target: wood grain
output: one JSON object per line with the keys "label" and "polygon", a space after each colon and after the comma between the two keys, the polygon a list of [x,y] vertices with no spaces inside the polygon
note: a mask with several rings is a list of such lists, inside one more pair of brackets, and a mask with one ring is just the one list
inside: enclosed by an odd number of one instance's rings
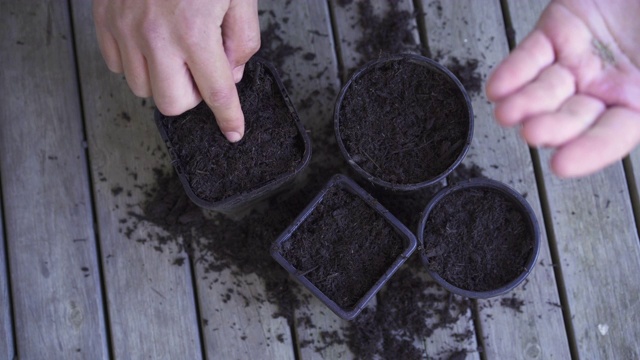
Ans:
{"label": "wood grain", "polygon": [[191,269],[189,265],[181,266],[172,265],[176,258],[184,255],[179,249],[157,248],[141,242],[150,241],[162,230],[147,222],[136,223],[129,214],[141,212],[141,205],[146,198],[145,192],[154,181],[153,169],[168,169],[169,161],[154,123],[151,103],[137,98],[132,94],[122,77],[109,72],[99,52],[91,12],[91,3],[87,1],[72,1],[72,10],[87,137],[100,242],[112,341],[113,357],[125,359],[149,358],[160,359],[196,359],[202,356],[200,338]]}
{"label": "wood grain", "polygon": [[[569,358],[569,349],[564,328],[564,321],[559,306],[559,300],[532,163],[528,148],[519,138],[517,132],[500,128],[493,119],[493,110],[482,90],[471,94],[475,118],[475,126],[472,147],[465,161],[467,165],[475,164],[481,167],[485,176],[508,184],[526,196],[540,223],[542,244],[539,262],[525,284],[501,298],[477,301],[483,337],[483,348],[487,358]],[[432,54],[439,54],[439,61],[445,65],[451,64],[452,58],[457,58],[462,64],[474,59],[479,61],[477,71],[483,79],[487,78],[491,68],[501,61],[508,53],[508,49],[499,1],[483,1],[433,2],[424,0],[423,4],[428,40]],[[515,298],[525,302],[518,312],[500,305],[500,301]]]}
{"label": "wood grain", "polygon": [[[553,224],[555,243],[567,301],[566,305],[572,329],[572,338],[577,356],[581,358],[600,359],[624,358],[629,359],[640,359],[640,284],[635,276],[629,276],[640,271],[640,247],[629,196],[628,187],[621,163],[617,163],[594,175],[576,180],[560,180],[552,174],[549,167],[551,151],[541,151],[540,156],[549,209]],[[547,1],[527,2],[509,1],[510,14],[518,42],[532,29]]]}
{"label": "wood grain", "polygon": [[277,312],[276,306],[263,299],[267,299],[264,283],[258,275],[254,274],[249,275],[240,273],[231,269],[227,269],[214,273],[208,273],[205,268],[197,264],[196,271],[199,300],[202,323],[207,325],[202,328],[206,359],[295,359],[291,330],[285,318],[272,316]]}
{"label": "wood grain", "polygon": [[[471,310],[467,309],[464,314],[460,314],[456,322],[450,326],[436,329],[428,339],[415,339],[414,345],[419,349],[423,349],[427,358],[440,358],[448,356],[454,350],[464,350],[468,352],[467,358],[479,358]],[[359,2],[357,1],[345,6],[339,5],[337,1],[331,1],[334,15],[334,24],[337,35],[341,57],[341,62],[344,67],[344,73],[349,74],[360,65],[373,59],[364,59],[362,54],[357,51],[357,46],[363,36],[363,29],[360,23],[360,14],[358,10]],[[382,18],[388,14],[390,8],[388,2],[371,2],[374,14]],[[399,1],[396,5],[398,11],[405,11],[412,15],[416,12],[411,1]],[[408,22],[412,28],[413,41],[417,44],[421,44],[416,20]],[[458,334],[471,334],[465,341],[456,341],[452,340]],[[441,298],[439,289],[427,289],[437,298]],[[432,326],[431,322],[437,319],[425,319],[425,326]],[[424,278],[430,279],[425,273]],[[439,304],[444,307],[447,305]]]}
{"label": "wood grain", "polygon": [[[333,9],[335,30],[338,35],[338,44],[343,77],[341,81],[346,82],[348,78],[357,68],[365,63],[375,59],[365,59],[361,53],[356,50],[363,37],[363,29],[361,23],[359,8],[366,1],[356,1],[340,6],[340,2],[331,0],[330,4]],[[370,1],[372,13],[382,19],[390,10],[390,2],[384,1]],[[414,7],[412,1],[398,1],[395,6],[397,11],[414,14]],[[417,21],[413,18],[408,25],[413,28],[411,32],[413,43],[420,44]],[[376,44],[370,44],[374,49]]]}
{"label": "wood grain", "polygon": [[[291,55],[286,57],[278,69],[301,119],[312,140],[312,157],[308,172],[328,178],[333,174],[319,172],[318,168],[343,161],[340,157],[333,133],[333,123],[332,116],[335,99],[340,87],[338,67],[328,6],[325,1],[306,1],[278,2],[264,1],[260,3],[261,17],[261,26],[263,30],[275,23],[280,27],[277,33],[289,46],[296,49]],[[340,337],[346,322],[335,315],[324,305],[305,290],[303,297],[307,299],[294,315],[297,320],[304,319],[306,321],[295,321],[295,327],[298,353],[302,359],[348,359],[353,357],[345,344],[335,343],[329,344],[322,338],[322,334],[331,333]],[[263,43],[263,46],[273,46],[278,44]]]}
{"label": "wood grain", "polygon": [[0,21],[4,24],[0,56],[3,72],[0,93],[0,169],[6,223],[7,251],[12,290],[17,355],[25,359],[64,358],[108,359],[107,336],[91,207],[91,201],[83,140],[82,122],[73,56],[68,6],[65,2],[27,1],[23,2],[1,1]]}
{"label": "wood grain", "polygon": [[8,264],[6,255],[4,233],[2,209],[2,197],[0,191],[0,357],[12,360],[15,355],[12,320],[10,292],[8,280]]}

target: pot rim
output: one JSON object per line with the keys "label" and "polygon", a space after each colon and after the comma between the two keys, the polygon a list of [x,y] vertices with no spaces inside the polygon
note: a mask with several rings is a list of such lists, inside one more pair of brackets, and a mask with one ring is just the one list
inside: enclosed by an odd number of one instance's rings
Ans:
{"label": "pot rim", "polygon": [[[494,297],[506,294],[518,286],[531,273],[537,262],[540,250],[540,233],[539,224],[534,211],[522,195],[509,186],[501,182],[486,178],[475,178],[462,181],[442,189],[432,198],[425,208],[421,216],[416,235],[419,245],[419,255],[426,270],[433,279],[447,290],[451,292],[465,297],[483,299]],[[533,245],[532,252],[526,263],[522,272],[512,280],[506,284],[492,290],[482,291],[467,290],[456,286],[444,279],[437,273],[429,269],[428,263],[428,259],[424,253],[424,232],[426,223],[431,212],[445,197],[452,193],[470,188],[487,189],[497,192],[509,198],[523,213],[532,233],[533,239]]]}
{"label": "pot rim", "polygon": [[[338,96],[334,109],[334,131],[338,145],[343,156],[358,175],[372,183],[383,188],[395,191],[409,191],[418,190],[429,186],[439,182],[451,173],[462,161],[468,153],[472,141],[474,130],[474,117],[471,100],[465,88],[456,76],[447,68],[432,59],[416,54],[401,53],[401,54],[388,55],[368,62],[357,70],[343,86]],[[342,140],[340,133],[340,110],[343,99],[353,82],[381,64],[387,62],[394,62],[396,61],[408,61],[428,67],[443,74],[456,85],[463,97],[468,111],[468,127],[466,139],[462,150],[454,162],[445,170],[441,173],[429,179],[418,183],[402,184],[394,183],[384,180],[369,173],[353,161]]]}
{"label": "pot rim", "polygon": [[[417,241],[415,235],[400,221],[354,181],[345,175],[335,174],[323,188],[288,227],[283,231],[273,243],[270,251],[273,258],[297,280],[308,289],[338,316],[346,320],[352,320],[365,308],[367,304],[413,253],[417,247]],[[394,228],[397,233],[403,240],[403,251],[396,258],[392,265],[386,269],[384,275],[378,279],[375,283],[353,306],[348,308],[342,307],[326,295],[302,274],[287,260],[280,253],[280,248],[283,243],[288,240],[291,236],[306,219],[322,200],[329,190],[337,186],[361,198],[386,221]]]}
{"label": "pot rim", "polygon": [[162,124],[162,120],[166,117],[156,108],[154,112],[154,120],[172,160],[172,164],[186,193],[191,200],[200,207],[225,213],[233,213],[241,211],[255,203],[267,197],[275,192],[286,183],[293,180],[296,176],[306,168],[309,163],[311,156],[311,141],[309,136],[300,120],[296,110],[275,68],[271,63],[255,55],[250,61],[254,61],[260,64],[271,76],[275,81],[277,87],[297,129],[304,145],[304,151],[301,159],[293,171],[287,171],[248,191],[235,194],[228,196],[217,201],[212,201],[204,199],[195,194],[182,168],[178,166],[178,158],[174,150],[165,128]]}

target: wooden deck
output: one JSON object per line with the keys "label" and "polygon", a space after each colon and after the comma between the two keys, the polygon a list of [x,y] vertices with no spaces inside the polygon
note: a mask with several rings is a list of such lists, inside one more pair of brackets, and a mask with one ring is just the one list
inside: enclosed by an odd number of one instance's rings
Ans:
{"label": "wooden deck", "polygon": [[[144,184],[154,184],[154,168],[169,168],[170,164],[152,118],[152,103],[133,97],[121,76],[109,74],[99,52],[91,16],[90,1],[0,1],[1,44],[0,123],[0,359],[349,359],[355,357],[344,341],[325,342],[323,346],[305,346],[330,333],[340,337],[345,324],[312,298],[300,310],[314,326],[297,322],[292,326],[275,314],[274,304],[256,299],[266,298],[264,281],[258,276],[225,270],[215,274],[216,280],[198,263],[173,264],[181,249],[163,250],[134,240],[163,230],[145,222],[128,233],[121,222],[146,199]],[[578,180],[559,180],[549,172],[547,151],[532,151],[521,142],[515,130],[500,129],[492,119],[492,107],[482,93],[472,96],[476,123],[473,146],[465,162],[483,167],[485,175],[509,184],[526,194],[542,225],[543,245],[539,262],[526,284],[504,297],[524,301],[516,310],[495,305],[502,299],[477,301],[455,323],[418,342],[428,359],[449,357],[453,335],[468,332],[475,334],[459,345],[468,350],[466,359],[640,359],[640,245],[636,220],[640,218],[638,196],[640,185],[640,151],[595,175]],[[279,34],[298,51],[280,66],[302,121],[314,137],[326,136],[329,142],[333,104],[346,73],[362,60],[355,46],[361,33],[355,4],[344,6],[334,1],[261,1],[261,25],[280,24]],[[478,60],[483,77],[510,51],[505,28],[514,27],[516,43],[532,28],[547,1],[489,0],[484,1],[401,0],[398,7],[415,12],[414,38],[446,61],[449,57]],[[251,298],[223,297],[232,282]],[[378,14],[386,12],[386,1],[372,1]],[[311,167],[326,155],[316,151]],[[304,54],[316,55],[311,63]]]}

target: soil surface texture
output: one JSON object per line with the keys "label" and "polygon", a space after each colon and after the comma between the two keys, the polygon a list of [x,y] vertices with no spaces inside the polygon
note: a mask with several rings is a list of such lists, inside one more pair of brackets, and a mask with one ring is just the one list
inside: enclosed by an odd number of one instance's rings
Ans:
{"label": "soil surface texture", "polygon": [[525,265],[533,250],[534,241],[533,235],[523,212],[509,199],[499,192],[487,189],[461,189],[446,196],[433,208],[425,225],[424,236],[424,250],[428,258],[429,268],[450,283],[462,289],[473,291],[490,291],[501,287],[513,280],[525,270]]}
{"label": "soil surface texture", "polygon": [[339,112],[339,130],[343,143],[353,162],[370,174],[384,181],[394,184],[416,184],[432,180],[451,166],[463,150],[467,139],[469,124],[468,110],[465,99],[457,86],[443,73],[406,59],[378,64],[352,82],[342,101]]}
{"label": "soil surface texture", "polygon": [[216,202],[237,194],[247,193],[261,187],[283,175],[295,172],[304,156],[304,140],[298,129],[295,118],[290,112],[270,71],[258,61],[251,61],[246,66],[243,79],[238,85],[238,91],[245,119],[245,134],[242,140],[236,144],[228,142],[219,129],[213,114],[204,101],[194,108],[178,116],[162,118],[161,124],[166,131],[170,145],[176,157],[174,165],[182,171],[195,195],[208,202]]}
{"label": "soil surface texture", "polygon": [[309,215],[292,234],[291,238],[281,244],[281,254],[302,274],[329,298],[345,309],[353,308],[356,304],[375,284],[386,272],[404,249],[404,241],[388,221],[367,204],[362,198],[336,185],[331,188]]}

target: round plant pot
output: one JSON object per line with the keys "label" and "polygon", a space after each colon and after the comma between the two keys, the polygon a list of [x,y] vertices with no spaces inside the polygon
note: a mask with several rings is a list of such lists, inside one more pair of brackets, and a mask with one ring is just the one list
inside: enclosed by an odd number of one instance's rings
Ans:
{"label": "round plant pot", "polygon": [[335,313],[343,319],[350,320],[357,316],[369,301],[380,289],[415,250],[417,242],[412,232],[408,229],[378,202],[352,180],[343,175],[335,175],[305,209],[279,237],[272,246],[271,251],[273,258]]}
{"label": "round plant pot", "polygon": [[425,208],[417,232],[418,240],[421,245],[419,252],[422,261],[428,272],[438,283],[451,292],[470,298],[489,298],[505,294],[515,288],[529,275],[536,263],[539,252],[540,242],[538,223],[533,210],[521,195],[503,183],[488,179],[472,179],[445,188],[438,192]]}
{"label": "round plant pot", "polygon": [[462,84],[449,70],[429,58],[407,54],[400,54],[372,61],[355,72],[342,89],[336,103],[334,113],[334,128],[338,144],[343,155],[355,172],[375,185],[392,190],[408,191],[420,189],[438,182],[448,175],[462,160],[467,153],[472,140],[474,118],[470,99]]}
{"label": "round plant pot", "polygon": [[310,140],[282,83],[272,65],[260,58],[252,58],[245,68],[243,79],[237,86],[241,104],[245,118],[245,136],[237,143],[230,143],[219,130],[214,115],[204,101],[194,108],[178,116],[166,116],[155,110],[155,122],[172,158],[172,163],[189,198],[199,206],[225,213],[238,213],[278,191],[291,182],[308,164],[311,154]]}

